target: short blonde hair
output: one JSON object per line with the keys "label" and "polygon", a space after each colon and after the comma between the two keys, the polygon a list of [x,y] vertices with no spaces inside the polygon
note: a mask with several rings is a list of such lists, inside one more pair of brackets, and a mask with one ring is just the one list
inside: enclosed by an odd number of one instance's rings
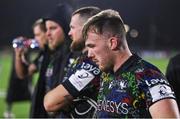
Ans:
{"label": "short blonde hair", "polygon": [[109,32],[112,34],[110,35],[115,35],[119,37],[125,37],[126,34],[124,26],[124,23],[122,19],[117,11],[110,9],[106,9],[108,10],[104,10],[101,12],[88,19],[88,21],[84,24],[83,31],[83,37],[85,40],[87,36],[87,32],[90,30],[94,30],[93,31],[98,34],[102,34],[106,32],[106,33]]}

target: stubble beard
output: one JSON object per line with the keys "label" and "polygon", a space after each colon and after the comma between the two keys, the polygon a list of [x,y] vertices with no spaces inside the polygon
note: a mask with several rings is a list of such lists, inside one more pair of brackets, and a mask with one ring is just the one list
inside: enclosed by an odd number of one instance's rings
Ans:
{"label": "stubble beard", "polygon": [[104,65],[100,64],[99,66],[100,70],[107,73],[111,71],[113,71],[113,63],[111,62],[105,62],[107,63],[103,62],[106,63]]}
{"label": "stubble beard", "polygon": [[81,40],[77,41],[72,41],[71,46],[70,47],[71,51],[82,51],[84,49],[85,45],[85,41]]}

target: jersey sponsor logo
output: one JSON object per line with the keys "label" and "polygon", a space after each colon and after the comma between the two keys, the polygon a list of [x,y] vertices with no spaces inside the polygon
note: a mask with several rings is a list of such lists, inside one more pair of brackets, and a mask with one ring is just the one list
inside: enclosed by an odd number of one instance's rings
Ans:
{"label": "jersey sponsor logo", "polygon": [[86,72],[77,76],[79,77],[77,78],[82,78],[80,79],[87,78],[89,75],[89,73],[86,73]]}
{"label": "jersey sponsor logo", "polygon": [[145,81],[147,85],[151,87],[152,86],[159,83],[168,84],[166,85],[170,84],[164,79],[152,79],[148,81],[147,80]]}
{"label": "jersey sponsor logo", "polygon": [[[77,104],[74,109],[74,112],[76,112],[71,114],[72,118],[81,117],[79,118],[83,117],[85,118],[89,117],[94,118],[96,117],[97,106],[97,102],[91,98],[84,96],[82,98],[78,98],[73,100],[73,102],[75,102]],[[80,107],[83,106],[83,109]]]}
{"label": "jersey sponsor logo", "polygon": [[76,73],[70,76],[69,80],[74,87],[79,91],[83,89],[89,82],[95,78],[95,76],[91,73],[83,69],[79,70],[77,70]]}
{"label": "jersey sponsor logo", "polygon": [[109,89],[116,88],[117,88],[117,91],[121,91],[119,92],[125,91],[126,87],[127,89],[128,83],[126,80],[113,80],[109,85]]}
{"label": "jersey sponsor logo", "polygon": [[160,84],[162,85],[157,85],[152,87],[148,90],[150,90],[150,93],[152,97],[152,102],[154,102],[161,99],[169,97],[173,97],[174,99],[174,93],[169,86],[168,86],[164,84]]}
{"label": "jersey sponsor logo", "polygon": [[88,63],[83,62],[81,66],[81,68],[87,70],[85,71],[91,72],[95,75],[101,74],[100,73],[100,69],[99,68]]}
{"label": "jersey sponsor logo", "polygon": [[98,104],[97,108],[98,106],[98,111],[104,111],[112,113],[123,114],[128,114],[129,110],[128,112],[128,104],[124,102],[117,102],[109,100],[98,100]]}

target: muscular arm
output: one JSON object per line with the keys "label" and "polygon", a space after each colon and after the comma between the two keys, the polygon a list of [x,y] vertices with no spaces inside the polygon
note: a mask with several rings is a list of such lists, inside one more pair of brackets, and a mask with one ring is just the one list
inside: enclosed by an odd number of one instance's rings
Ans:
{"label": "muscular arm", "polygon": [[71,104],[70,103],[73,99],[73,98],[77,97],[84,88],[94,79],[99,80],[99,78],[95,78],[99,76],[100,76],[101,72],[100,71],[97,67],[97,66],[93,64],[88,60],[87,59],[82,62],[78,63],[80,65],[76,65],[79,67],[75,67],[75,71],[71,73],[69,72],[71,75],[70,74],[67,80],[66,80],[61,84],[46,94],[44,98],[44,106],[46,110],[46,111],[50,112],[52,111],[56,111],[63,108],[64,110],[64,106],[67,106],[68,108],[67,104]]}
{"label": "muscular arm", "polygon": [[64,86],[60,84],[60,85],[55,88],[46,94],[44,98],[44,106],[46,110],[46,111],[51,112],[56,111],[60,109],[65,105],[72,101],[73,99],[73,98],[69,93],[64,87]]}
{"label": "muscular arm", "polygon": [[149,110],[151,114],[152,118],[180,118],[179,112],[176,101],[173,99],[164,99],[162,100],[161,100],[152,105],[149,109]]}

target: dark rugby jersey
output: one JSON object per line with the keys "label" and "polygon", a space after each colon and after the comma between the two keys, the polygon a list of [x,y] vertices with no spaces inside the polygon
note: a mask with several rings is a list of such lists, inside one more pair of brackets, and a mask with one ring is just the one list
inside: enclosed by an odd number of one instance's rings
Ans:
{"label": "dark rugby jersey", "polygon": [[149,110],[149,107],[153,104],[160,100],[167,98],[175,98],[174,93],[169,85],[169,84],[164,76],[156,67],[149,63],[143,60],[139,57],[136,55],[134,55],[129,58],[115,74],[104,74],[102,75],[102,79],[100,91],[98,98],[98,117],[101,118],[118,118],[116,117],[125,118],[132,118],[151,117]]}
{"label": "dark rugby jersey", "polygon": [[68,113],[66,112],[67,115],[62,116],[62,115],[59,117],[65,117],[84,118],[91,118],[95,117],[96,110],[97,105],[96,100],[97,102],[97,97],[99,89],[100,81],[100,76],[101,72],[99,69],[86,55],[82,54],[81,55],[81,56],[76,59],[71,65],[71,66],[67,71],[66,76],[65,76],[63,81],[62,84],[74,98],[73,103],[72,103],[70,108],[68,111]]}

